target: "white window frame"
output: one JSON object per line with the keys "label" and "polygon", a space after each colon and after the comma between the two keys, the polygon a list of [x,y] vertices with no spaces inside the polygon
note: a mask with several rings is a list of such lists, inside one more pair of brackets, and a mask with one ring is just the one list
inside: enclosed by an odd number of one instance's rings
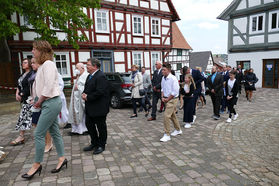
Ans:
{"label": "white window frame", "polygon": [[[95,16],[94,14],[95,20],[95,31],[98,33],[109,33],[109,26],[110,28],[109,21],[109,11],[107,10],[100,10],[94,9],[94,12]],[[106,19],[106,23],[107,25],[106,30],[100,29],[98,29],[98,25],[97,18],[98,20],[97,15],[98,13],[102,13],[101,14],[105,13],[106,14],[105,21]],[[101,25],[103,23],[102,21]],[[103,21],[103,18],[102,19]]]}
{"label": "white window frame", "polygon": [[[156,37],[160,37],[161,35],[161,22],[160,18],[151,18],[151,36]],[[153,20],[156,21],[158,21],[158,34],[153,34]]]}
{"label": "white window frame", "polygon": [[[132,18],[132,29],[133,35],[139,36],[143,36],[144,31],[143,28],[143,16],[137,15],[133,15]],[[140,25],[141,23],[140,27],[141,25],[141,33],[135,33],[134,25],[135,23],[134,22],[134,18],[140,18],[141,20]]]}
{"label": "white window frame", "polygon": [[57,69],[58,71],[64,79],[65,78],[71,77],[70,64],[69,53],[63,52],[55,52],[54,55],[55,55],[53,59],[54,59],[55,64],[57,63],[56,58],[57,55],[65,55],[66,57],[66,67],[67,73],[65,74],[60,73],[58,68]]}
{"label": "white window frame", "polygon": [[[252,15],[250,18],[250,34],[264,33],[265,31],[265,13],[261,13],[261,14]],[[262,28],[263,29],[259,31],[258,28],[258,24],[260,15],[261,16],[263,16]],[[257,18],[256,25],[256,31],[253,31],[252,26],[253,28],[253,18],[257,17],[255,18]]]}
{"label": "white window frame", "polygon": [[[143,52],[132,52],[132,58],[133,56],[132,61],[132,65],[139,65],[137,66],[142,67],[143,63]],[[136,55],[138,56],[136,57],[140,56],[140,65],[137,61],[136,63],[136,60],[138,61],[138,59],[136,59],[135,54]]]}
{"label": "white window frame", "polygon": [[[151,59],[152,73],[156,70],[156,69],[155,65],[157,61],[161,61],[161,53],[159,52],[151,52]],[[153,58],[153,55],[158,55],[158,58],[154,59],[156,58]]]}
{"label": "white window frame", "polygon": [[[275,10],[277,11],[273,11],[269,13],[269,30],[270,32],[279,31],[279,10]],[[277,17],[276,28],[273,28],[272,30],[272,14],[273,14],[276,13],[277,15]]]}

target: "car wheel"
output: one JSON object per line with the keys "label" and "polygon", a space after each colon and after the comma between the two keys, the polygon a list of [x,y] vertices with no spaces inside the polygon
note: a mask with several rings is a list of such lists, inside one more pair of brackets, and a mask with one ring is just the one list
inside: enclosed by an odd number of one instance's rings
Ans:
{"label": "car wheel", "polygon": [[122,107],[122,103],[119,97],[115,94],[114,93],[111,97],[111,104],[112,108],[117,109],[121,108]]}

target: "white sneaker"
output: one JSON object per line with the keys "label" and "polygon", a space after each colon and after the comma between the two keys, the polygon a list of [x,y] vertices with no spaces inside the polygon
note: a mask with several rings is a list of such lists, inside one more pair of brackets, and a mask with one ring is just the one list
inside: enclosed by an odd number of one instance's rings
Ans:
{"label": "white sneaker", "polygon": [[229,117],[226,122],[229,123],[233,122],[232,121],[231,117],[230,119]]}
{"label": "white sneaker", "polygon": [[192,124],[194,124],[196,119],[196,115],[193,115],[193,120]]}
{"label": "white sneaker", "polygon": [[184,126],[184,128],[191,128],[191,124],[190,123],[186,123]]}
{"label": "white sneaker", "polygon": [[238,118],[238,114],[235,114],[233,118],[233,120],[236,120]]}
{"label": "white sneaker", "polygon": [[174,130],[171,134],[171,136],[175,136],[183,134],[182,133],[182,131],[181,130],[177,131],[179,130]]}
{"label": "white sneaker", "polygon": [[170,136],[166,134],[164,134],[164,136],[159,140],[162,142],[166,142],[171,140]]}

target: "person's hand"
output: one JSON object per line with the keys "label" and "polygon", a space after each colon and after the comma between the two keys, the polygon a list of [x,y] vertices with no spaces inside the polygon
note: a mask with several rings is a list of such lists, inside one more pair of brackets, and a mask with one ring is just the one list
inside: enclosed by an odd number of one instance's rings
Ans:
{"label": "person's hand", "polygon": [[133,89],[135,86],[135,84],[132,84]]}
{"label": "person's hand", "polygon": [[41,102],[37,101],[34,105],[34,108],[41,108]]}
{"label": "person's hand", "polygon": [[21,96],[17,94],[16,95],[16,100],[20,102],[21,100]]}
{"label": "person's hand", "polygon": [[212,88],[211,93],[215,93],[215,90],[213,89]]}
{"label": "person's hand", "polygon": [[82,99],[86,101],[87,101],[87,94],[83,93],[82,95]]}
{"label": "person's hand", "polygon": [[78,90],[77,83],[74,88],[75,92],[76,91]]}
{"label": "person's hand", "polygon": [[153,87],[153,91],[157,92],[157,90],[155,86]]}
{"label": "person's hand", "polygon": [[233,96],[227,96],[227,100],[230,100],[232,97]]}
{"label": "person's hand", "polygon": [[166,103],[168,102],[168,98],[162,98],[162,100],[165,104]]}

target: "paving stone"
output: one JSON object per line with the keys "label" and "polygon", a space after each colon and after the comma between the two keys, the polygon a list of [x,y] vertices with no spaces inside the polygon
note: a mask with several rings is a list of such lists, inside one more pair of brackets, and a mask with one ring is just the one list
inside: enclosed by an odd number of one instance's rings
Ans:
{"label": "paving stone", "polygon": [[163,176],[165,177],[165,179],[170,182],[176,182],[180,180],[175,174],[167,174]]}

